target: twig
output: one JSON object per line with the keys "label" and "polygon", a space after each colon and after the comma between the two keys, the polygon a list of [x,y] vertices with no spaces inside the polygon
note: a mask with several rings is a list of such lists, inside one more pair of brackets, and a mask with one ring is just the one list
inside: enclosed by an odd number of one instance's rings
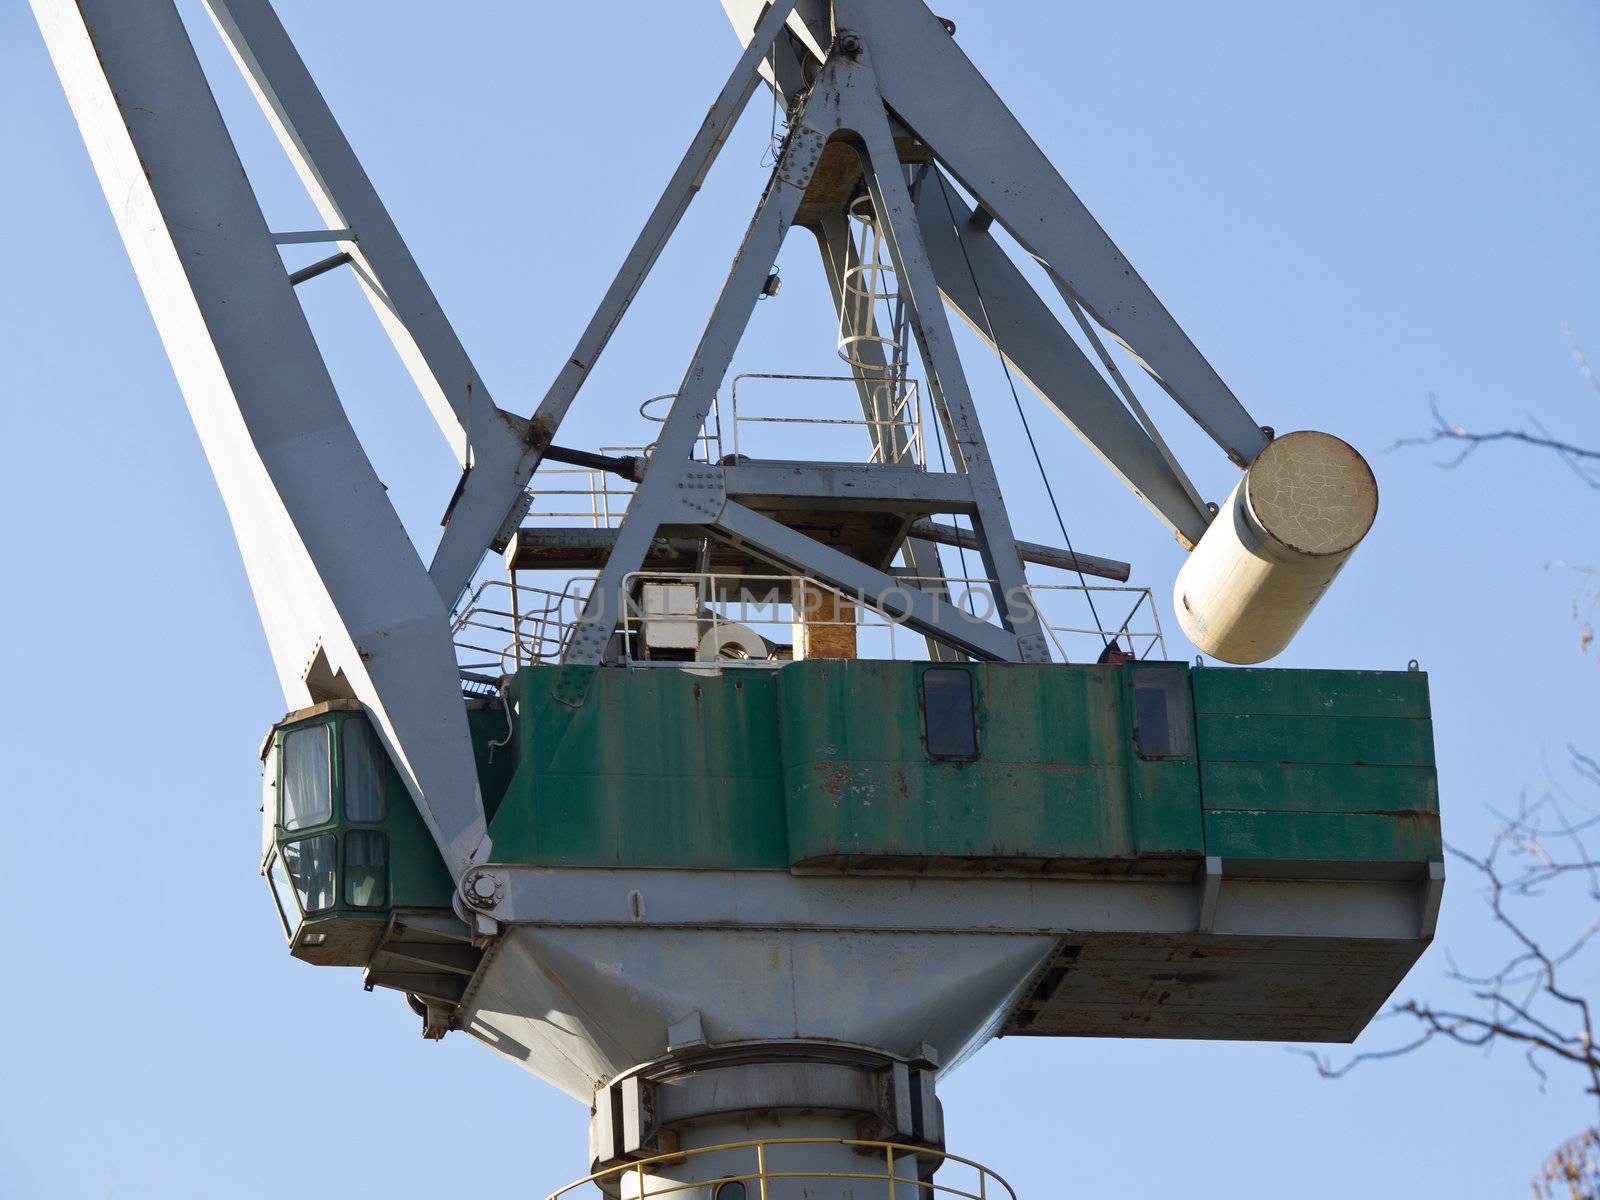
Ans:
{"label": "twig", "polygon": [[1456,443],[1462,447],[1452,459],[1437,461],[1436,465],[1449,469],[1457,468],[1483,445],[1494,442],[1511,441],[1553,451],[1561,456],[1587,486],[1600,490],[1600,478],[1581,465],[1585,461],[1600,462],[1600,450],[1580,446],[1551,436],[1540,425],[1541,432],[1536,433],[1523,429],[1505,429],[1487,432],[1476,432],[1448,421],[1439,410],[1436,398],[1430,395],[1430,411],[1434,421],[1434,430],[1427,435],[1398,439],[1388,449],[1392,451],[1409,447]]}

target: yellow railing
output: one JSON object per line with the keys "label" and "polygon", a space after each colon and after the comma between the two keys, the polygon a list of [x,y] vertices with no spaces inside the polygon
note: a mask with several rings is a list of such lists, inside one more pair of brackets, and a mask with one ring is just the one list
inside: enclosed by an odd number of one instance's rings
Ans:
{"label": "yellow railing", "polygon": [[[708,1189],[712,1196],[719,1185],[736,1182],[757,1185],[756,1194],[748,1200],[768,1200],[767,1184],[772,1181],[810,1181],[839,1180],[884,1182],[887,1200],[930,1200],[934,1197],[953,1197],[962,1200],[1016,1200],[1016,1193],[1002,1177],[973,1160],[934,1149],[873,1140],[812,1137],[750,1140],[677,1151],[624,1163],[579,1179],[550,1194],[546,1200],[559,1200],[589,1183],[617,1193],[627,1176],[635,1176],[634,1197],[652,1199],[681,1192]],[[783,1156],[782,1147],[846,1147],[858,1153],[864,1162],[860,1171],[794,1169],[768,1161]],[[751,1171],[723,1173],[689,1182],[676,1182],[658,1178],[660,1169],[675,1167],[698,1156],[749,1150]],[[965,1187],[918,1178],[917,1159],[939,1166],[955,1165],[966,1168]],[[913,1175],[898,1174],[909,1166],[913,1169]]]}

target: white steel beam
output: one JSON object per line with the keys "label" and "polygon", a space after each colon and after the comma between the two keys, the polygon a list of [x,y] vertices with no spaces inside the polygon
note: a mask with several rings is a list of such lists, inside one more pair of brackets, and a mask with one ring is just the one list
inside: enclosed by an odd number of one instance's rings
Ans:
{"label": "white steel beam", "polygon": [[[801,0],[787,19],[787,28],[795,43],[819,63],[825,58],[831,41],[832,17],[829,0]],[[723,9],[744,44],[748,45],[760,39],[750,33],[767,11],[768,0],[721,0]]]}
{"label": "white steel beam", "polygon": [[343,677],[350,693],[366,706],[453,873],[459,876],[476,852],[487,852],[484,817],[445,608],[350,426],[179,15],[171,0],[32,0],[34,12],[190,411],[232,522],[290,710],[315,700],[305,675],[315,665],[325,683]]}
{"label": "white steel beam", "polygon": [[699,523],[712,533],[746,542],[835,586],[869,597],[905,590],[900,582],[727,499],[725,489],[754,485],[753,475],[764,471],[773,496],[824,488],[832,496],[844,474],[807,463],[712,469],[693,464],[691,452],[766,278],[829,137],[842,134],[861,146],[878,227],[888,243],[924,359],[932,399],[947,428],[961,479],[879,467],[870,469],[872,487],[926,492],[934,480],[959,489],[976,519],[979,545],[1004,628],[972,620],[936,597],[919,591],[891,607],[914,627],[978,657],[1048,662],[1048,649],[1037,612],[1027,598],[1026,577],[929,264],[882,101],[863,51],[858,45],[830,55],[808,96],[803,113],[793,122],[782,153],[659,438],[644,480],[635,493],[614,546],[567,647],[566,661],[576,667],[600,662],[624,607],[626,582],[639,568],[662,523]]}
{"label": "white steel beam", "polygon": [[[997,661],[1016,661],[1020,655],[1017,635],[985,621],[928,592],[922,590],[730,500],[707,531],[791,567],[852,598],[858,598],[887,616],[930,638],[936,638],[978,658]],[[1013,617],[1019,610],[1033,611],[1025,591],[1012,596]]]}
{"label": "white steel beam", "polygon": [[1002,355],[1016,372],[1162,522],[1193,544],[1211,521],[1209,512],[1195,502],[1158,447],[1123,404],[992,236],[973,221],[973,210],[936,175],[930,174],[918,198],[918,216],[942,295],[975,334]]}
{"label": "white steel beam", "polygon": [[[1426,911],[1433,882],[1407,879],[1256,879],[1238,876],[1106,879],[894,876],[884,874],[800,875],[779,871],[716,871],[648,868],[560,867],[494,864],[483,872],[502,887],[493,917],[504,924],[578,928],[884,931],[1005,935],[1094,933],[1209,934],[1244,937],[1365,938],[1418,943],[1433,936]],[[1209,929],[1202,908],[1205,889],[1214,881],[1221,886]],[[647,898],[642,914],[629,906],[639,894]]]}
{"label": "white steel beam", "polygon": [[575,665],[598,664],[621,615],[625,579],[640,569],[659,526],[678,502],[681,483],[691,468],[693,450],[709,411],[808,184],[824,143],[838,125],[837,72],[831,64],[824,67],[803,113],[791,126],[789,136],[680,386],[649,461],[648,471],[631,499],[614,548],[591,591],[583,613],[569,641],[565,661]]}
{"label": "white steel beam", "polygon": [[1003,624],[1017,637],[1017,652],[1022,661],[1049,661],[1047,642],[1036,610],[1007,600],[1026,594],[1026,578],[992,462],[980,428],[978,416],[949,327],[876,80],[871,43],[842,61],[841,122],[861,139],[875,219],[890,248],[900,288],[908,302],[910,325],[917,335],[932,400],[945,420],[951,451],[972,486],[981,554]]}
{"label": "white steel beam", "polygon": [[911,467],[886,467],[874,464],[754,460],[724,467],[721,472],[728,495],[739,497],[781,497],[816,503],[818,507],[849,507],[864,510],[899,509],[908,512],[968,513],[976,510],[972,484],[966,476],[957,473],[919,470]]}
{"label": "white steel beam", "polygon": [[922,0],[834,0],[837,25],[860,35],[876,52],[873,63],[884,101],[951,172],[1050,274],[1062,290],[1077,298],[1102,326],[1112,333],[1241,468],[1267,444],[1260,428],[1136,272]]}
{"label": "white steel beam", "polygon": [[331,228],[352,230],[355,238],[344,245],[367,297],[465,472],[446,516],[446,527],[429,571],[446,606],[454,606],[492,542],[503,546],[502,529],[532,469],[532,456],[500,412],[300,56],[268,0],[204,0],[211,15],[323,219]]}
{"label": "white steel beam", "polygon": [[557,427],[701,185],[760,80],[759,65],[796,5],[796,0],[778,0],[766,7],[745,49],[711,107],[576,345],[532,417],[530,440],[540,454],[553,437]]}

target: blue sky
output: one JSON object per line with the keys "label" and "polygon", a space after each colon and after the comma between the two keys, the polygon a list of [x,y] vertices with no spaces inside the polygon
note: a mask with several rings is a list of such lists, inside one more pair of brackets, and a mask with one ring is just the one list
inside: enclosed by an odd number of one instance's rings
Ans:
{"label": "blue sky", "polygon": [[[287,958],[256,868],[258,741],[282,706],[225,515],[65,103],[24,5],[0,10],[0,102],[4,102],[0,343],[7,393],[0,485],[11,581],[0,596],[0,771],[10,824],[0,840],[0,904],[11,1020],[0,1077],[0,1195],[24,1197],[275,1195],[298,1181],[409,1195],[458,1184],[537,1195],[584,1170],[584,1112],[458,1034],[429,1044],[397,995],[362,993],[357,972],[311,969]],[[1552,563],[1594,564],[1594,495],[1551,459],[1508,447],[1442,472],[1427,451],[1381,452],[1426,425],[1429,394],[1458,422],[1496,428],[1535,413],[1556,432],[1600,445],[1600,421],[1562,340],[1562,322],[1600,359],[1600,229],[1594,219],[1600,15],[1584,0],[1345,5],[944,3],[964,47],[1257,418],[1282,430],[1323,427],[1369,453],[1384,496],[1376,530],[1280,665],[1401,668],[1414,657],[1431,673],[1447,837],[1476,848],[1494,829],[1486,807],[1538,788],[1569,742],[1596,751],[1597,662],[1583,657],[1569,612],[1578,577]],[[500,404],[527,413],[561,362],[737,51],[715,3],[590,5],[279,0],[280,11]],[[991,1164],[1028,1196],[1091,1195],[1501,1196],[1518,1193],[1543,1154],[1593,1113],[1559,1076],[1542,1096],[1518,1056],[1435,1049],[1328,1084],[1277,1045],[1012,1040],[987,1048],[942,1087],[952,1149]],[[602,445],[643,396],[674,389],[762,185],[768,111],[758,98],[562,435],[568,445]],[[302,291],[344,397],[403,516],[420,535],[435,524],[456,473],[352,283],[330,279]],[[1181,552],[1037,404],[1032,422],[1078,548],[1133,560],[1137,578],[1165,598]],[[813,247],[801,236],[784,249],[784,293],[760,307],[736,369],[813,370],[833,352]],[[1020,537],[1057,540],[998,365],[973,353],[967,364]],[[182,4],[275,228],[313,223],[196,5]],[[1469,879],[1456,871],[1440,936],[1466,964],[1499,961]],[[1233,474],[1217,452],[1160,405],[1156,414],[1206,494],[1221,497]],[[1403,985],[1402,994],[1444,995],[1437,948]],[[1380,1025],[1361,1045],[1375,1049],[1399,1034]]]}

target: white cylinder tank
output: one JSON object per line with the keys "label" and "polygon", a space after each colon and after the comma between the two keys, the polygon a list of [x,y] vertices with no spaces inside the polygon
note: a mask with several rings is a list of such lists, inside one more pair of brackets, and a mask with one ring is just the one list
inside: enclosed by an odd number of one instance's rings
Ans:
{"label": "white cylinder tank", "polygon": [[1178,573],[1173,602],[1183,632],[1204,653],[1227,663],[1259,663],[1283,651],[1373,523],[1378,505],[1377,485],[1369,466],[1357,451],[1336,436],[1302,430],[1276,438],[1256,457]]}

